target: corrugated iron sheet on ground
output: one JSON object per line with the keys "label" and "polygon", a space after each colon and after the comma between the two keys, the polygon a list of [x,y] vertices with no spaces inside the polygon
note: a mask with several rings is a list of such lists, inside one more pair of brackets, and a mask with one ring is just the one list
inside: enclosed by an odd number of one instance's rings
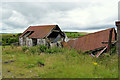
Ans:
{"label": "corrugated iron sheet on ground", "polygon": [[108,42],[109,40],[109,35],[111,30],[113,30],[112,33],[112,41],[115,41],[116,39],[116,33],[115,28],[111,28],[109,29],[108,29],[101,31],[93,33],[88,34],[80,37],[75,40],[71,40],[67,42],[69,45],[70,46],[73,48],[77,49],[75,50],[80,50],[85,51],[92,50],[103,47],[107,46],[109,44],[104,44],[101,42]]}

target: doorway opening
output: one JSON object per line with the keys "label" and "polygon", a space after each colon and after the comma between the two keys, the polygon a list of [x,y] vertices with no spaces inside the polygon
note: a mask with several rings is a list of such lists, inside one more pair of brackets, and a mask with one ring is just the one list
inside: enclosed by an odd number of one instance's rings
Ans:
{"label": "doorway opening", "polygon": [[38,45],[37,44],[37,39],[32,39],[33,45],[34,46]]}

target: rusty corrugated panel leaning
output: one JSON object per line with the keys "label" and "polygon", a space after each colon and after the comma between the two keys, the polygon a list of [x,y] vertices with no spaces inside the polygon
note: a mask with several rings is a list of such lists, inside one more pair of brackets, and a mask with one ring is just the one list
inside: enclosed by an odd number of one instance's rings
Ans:
{"label": "rusty corrugated panel leaning", "polygon": [[[116,33],[115,28],[112,28],[108,29],[100,31],[93,33],[91,33],[87,35],[82,36],[73,41],[67,43],[71,46],[71,47],[77,49],[75,50],[80,50],[84,51],[93,50],[99,48],[108,46],[108,44],[110,37],[109,39],[110,35],[110,31],[112,30],[112,35],[111,33],[112,37],[111,36],[112,39],[111,40],[112,42],[116,40]],[[105,44],[106,41],[107,44]]]}

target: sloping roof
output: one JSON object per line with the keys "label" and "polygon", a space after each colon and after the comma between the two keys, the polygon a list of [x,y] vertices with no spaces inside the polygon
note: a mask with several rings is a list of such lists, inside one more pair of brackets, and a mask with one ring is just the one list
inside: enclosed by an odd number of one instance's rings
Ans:
{"label": "sloping roof", "polygon": [[66,42],[64,41],[60,43],[64,46],[63,47],[70,49],[71,49],[71,46]]}
{"label": "sloping roof", "polygon": [[72,39],[67,42],[70,46],[73,45],[75,40]]}
{"label": "sloping roof", "polygon": [[71,47],[77,49],[75,50],[80,50],[85,51],[92,50],[103,47],[107,46],[109,44],[104,44],[101,42],[108,42],[109,40],[109,35],[111,30],[113,30],[112,33],[112,41],[115,41],[116,39],[116,33],[115,28],[111,28],[109,29],[108,29],[101,31],[93,33],[88,34],[80,37],[75,40],[72,40],[67,42]]}
{"label": "sloping roof", "polygon": [[28,37],[31,38],[43,38],[50,33],[50,31],[57,25],[44,25],[40,26],[32,26],[28,27],[28,29],[24,31],[22,35],[19,36],[21,37],[29,31],[33,31],[33,33]]}

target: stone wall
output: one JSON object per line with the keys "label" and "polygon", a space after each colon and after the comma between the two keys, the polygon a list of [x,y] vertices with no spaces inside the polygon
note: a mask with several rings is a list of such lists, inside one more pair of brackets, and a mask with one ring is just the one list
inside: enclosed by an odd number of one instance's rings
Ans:
{"label": "stone wall", "polygon": [[45,45],[46,44],[46,40],[44,39],[37,39],[37,45]]}
{"label": "stone wall", "polygon": [[32,39],[31,39],[27,37],[26,40],[26,46],[30,46],[28,47],[33,46],[33,44]]}
{"label": "stone wall", "polygon": [[50,47],[53,48],[53,47],[57,47],[57,43],[50,43]]}
{"label": "stone wall", "polygon": [[19,39],[19,45],[22,46],[32,46],[32,39],[29,39],[27,36],[23,42],[23,37],[22,37],[20,38]]}
{"label": "stone wall", "polygon": [[19,45],[22,46],[23,46],[23,37],[19,38]]}

